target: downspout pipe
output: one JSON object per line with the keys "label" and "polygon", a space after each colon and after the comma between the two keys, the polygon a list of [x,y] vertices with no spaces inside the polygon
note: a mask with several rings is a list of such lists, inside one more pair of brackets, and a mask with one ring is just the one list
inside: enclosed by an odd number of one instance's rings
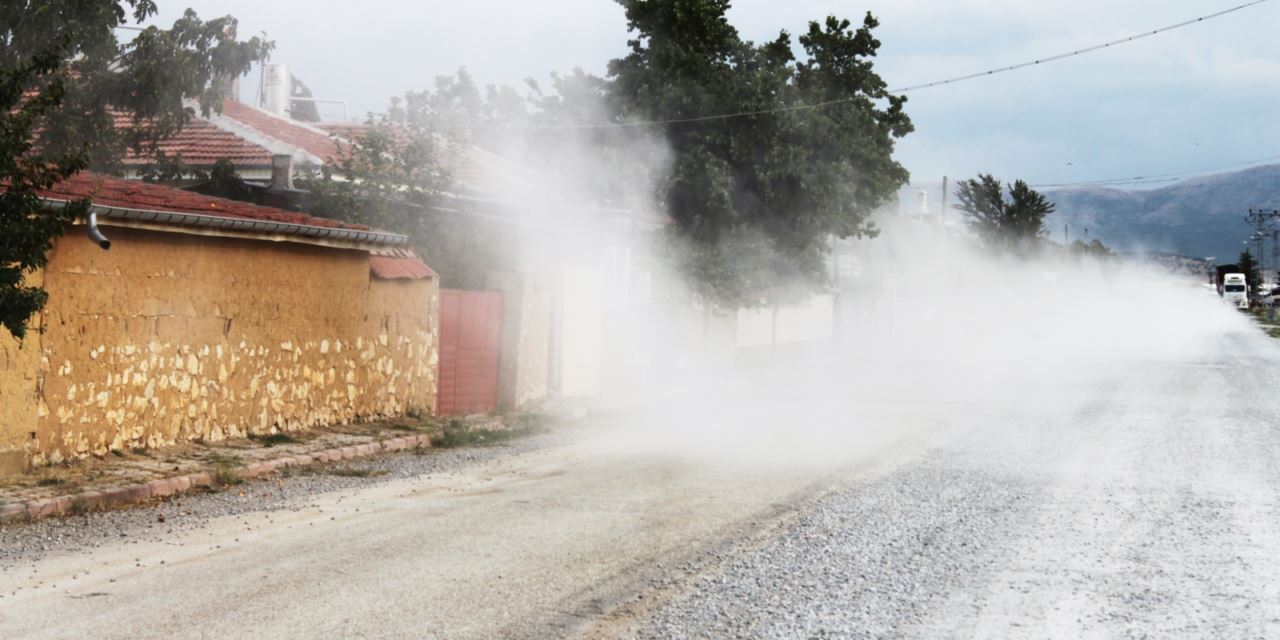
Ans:
{"label": "downspout pipe", "polygon": [[97,212],[91,212],[88,217],[88,221],[87,232],[89,237],[105,251],[110,249],[111,243],[101,232],[97,223]]}

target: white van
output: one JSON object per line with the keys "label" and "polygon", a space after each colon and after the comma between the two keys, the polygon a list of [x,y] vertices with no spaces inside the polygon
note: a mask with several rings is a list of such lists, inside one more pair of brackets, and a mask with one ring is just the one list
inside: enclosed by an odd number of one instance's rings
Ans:
{"label": "white van", "polygon": [[1249,309],[1249,298],[1245,275],[1238,273],[1229,273],[1224,275],[1223,286],[1223,299],[1234,304],[1240,309]]}

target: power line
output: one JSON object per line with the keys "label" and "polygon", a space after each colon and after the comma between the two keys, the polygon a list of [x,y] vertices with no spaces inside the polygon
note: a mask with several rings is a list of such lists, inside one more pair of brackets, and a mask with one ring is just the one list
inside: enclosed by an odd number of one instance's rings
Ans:
{"label": "power line", "polygon": [[1096,45],[1039,59],[981,72],[906,87],[892,91],[892,93],[901,93],[963,81],[997,74],[1064,59],[1135,41],[1226,15],[1267,1],[1269,0],[1255,0],[1214,13],[1188,20],[1175,24]]}
{"label": "power line", "polygon": [[1034,184],[1029,186],[1037,188],[1053,188],[1087,186],[1120,186],[1167,182],[1175,182],[1186,176],[1211,173],[1268,162],[1280,160],[1280,156],[1270,156],[1217,167],[1128,177],[1124,178],[1104,179],[1086,181]]}
{"label": "power line", "polygon": [[[899,94],[976,79],[1052,62],[1135,41],[1223,16],[1269,1],[1265,0],[1252,0],[1245,3],[1220,11],[1152,30],[1088,47],[1029,61],[988,70],[889,90],[890,94]],[[848,97],[813,103],[806,103],[773,108],[692,117],[610,123],[547,125],[529,127],[544,129],[596,129],[691,123],[814,109],[857,101],[861,97]]]}

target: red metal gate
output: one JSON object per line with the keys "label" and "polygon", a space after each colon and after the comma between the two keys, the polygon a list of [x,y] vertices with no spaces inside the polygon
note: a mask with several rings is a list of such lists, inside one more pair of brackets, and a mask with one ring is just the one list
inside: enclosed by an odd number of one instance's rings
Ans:
{"label": "red metal gate", "polygon": [[440,362],[437,415],[460,415],[489,412],[497,407],[499,354],[501,330],[502,298],[501,293],[441,289],[440,294]]}

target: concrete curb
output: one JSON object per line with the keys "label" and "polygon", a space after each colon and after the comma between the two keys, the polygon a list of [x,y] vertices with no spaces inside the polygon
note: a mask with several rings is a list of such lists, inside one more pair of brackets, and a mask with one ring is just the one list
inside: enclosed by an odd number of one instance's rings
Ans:
{"label": "concrete curb", "polygon": [[[214,485],[217,480],[212,472],[196,472],[191,474],[160,479],[103,490],[90,490],[81,493],[0,505],[0,525],[31,521],[70,513],[97,510],[142,502],[152,498],[166,497],[189,491],[193,488]],[[267,475],[278,469],[297,467],[368,457],[378,453],[402,451],[423,445],[430,446],[430,435],[414,435],[358,445],[336,448],[249,464],[238,469],[239,474],[246,479]]]}

